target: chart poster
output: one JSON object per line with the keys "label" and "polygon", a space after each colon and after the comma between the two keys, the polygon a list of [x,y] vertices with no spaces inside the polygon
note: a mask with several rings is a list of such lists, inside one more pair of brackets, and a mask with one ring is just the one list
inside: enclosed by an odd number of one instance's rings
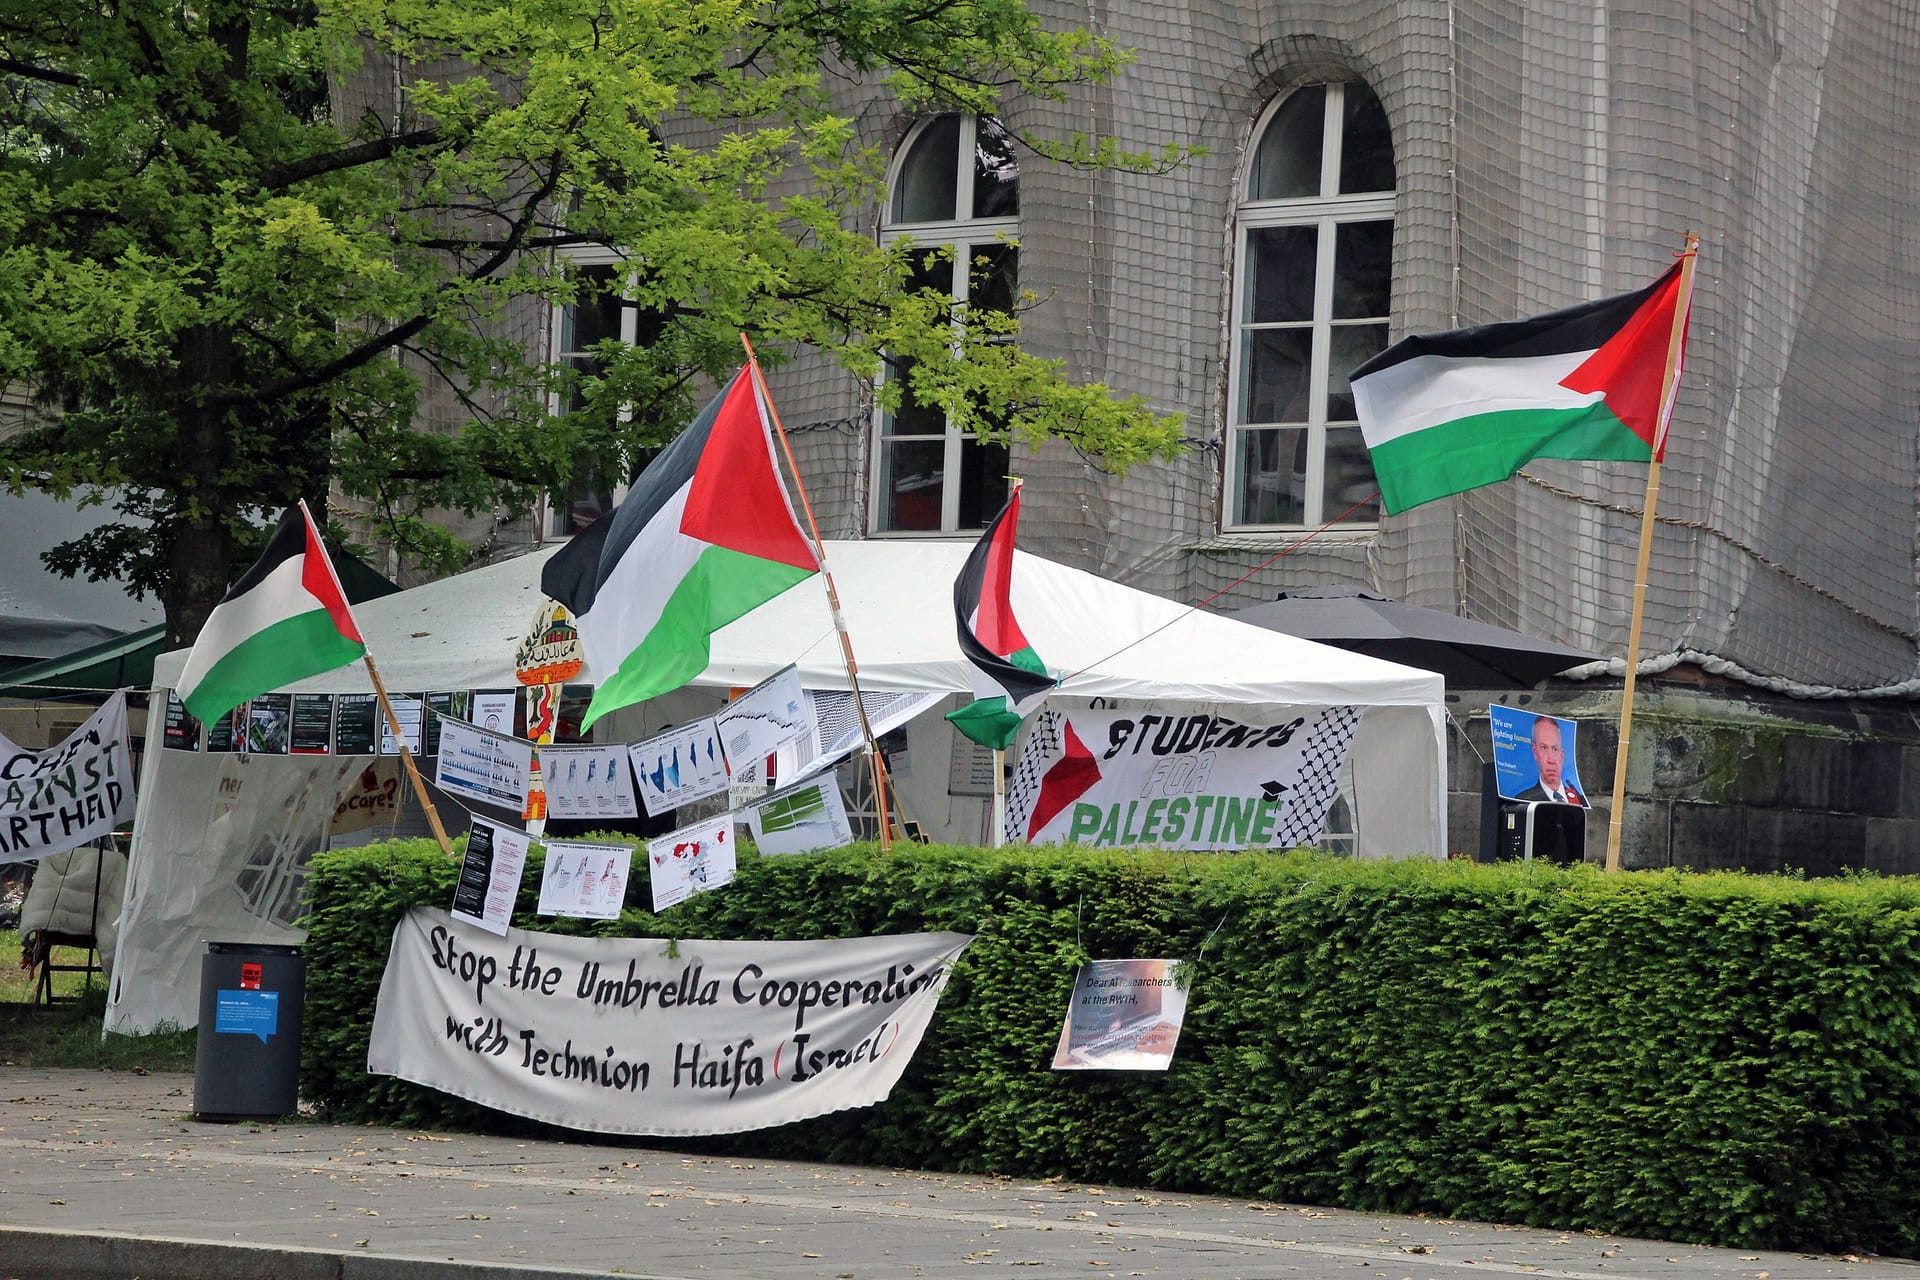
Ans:
{"label": "chart poster", "polygon": [[231,753],[244,750],[246,737],[243,727],[247,717],[247,704],[243,703],[207,725],[207,751],[215,753]]}
{"label": "chart poster", "polygon": [[1576,757],[1576,722],[1493,704],[1489,710],[1497,789],[1502,798],[1521,801],[1540,801],[1588,807],[1590,802],[1580,781]]}
{"label": "chart poster", "polygon": [[[418,758],[422,753],[422,732],[424,713],[424,700],[420,694],[395,694],[389,696],[394,718],[398,723],[404,737],[406,750]],[[400,740],[394,737],[392,725],[382,713],[378,720],[380,736],[379,755],[401,755]]]}
{"label": "chart poster", "polygon": [[732,880],[736,869],[732,817],[728,813],[685,827],[648,843],[648,856],[654,911],[661,911],[697,893],[720,887]]}
{"label": "chart poster", "polygon": [[338,694],[334,735],[335,753],[341,755],[374,755],[380,740],[379,722],[381,717],[376,694]]}
{"label": "chart poster", "polygon": [[472,694],[472,723],[491,732],[514,733],[517,695],[514,690],[479,690]]}
{"label": "chart poster", "polygon": [[334,694],[291,694],[291,716],[289,740],[289,752],[296,755],[325,755],[331,752],[333,729]]}
{"label": "chart poster", "polygon": [[777,792],[747,809],[749,826],[759,852],[771,855],[794,854],[844,846],[852,842],[852,831],[835,775],[829,774]]}
{"label": "chart poster", "polygon": [[451,915],[497,935],[504,935],[509,925],[530,841],[525,833],[476,817],[469,831],[467,845],[457,883]]}
{"label": "chart poster", "polygon": [[731,779],[740,781],[743,770],[756,769],[784,745],[811,739],[815,732],[812,704],[801,687],[796,667],[788,666],[728,703],[714,716]]}
{"label": "chart poster", "polygon": [[461,720],[442,720],[442,745],[436,759],[434,783],[448,794],[519,813],[525,802],[533,753],[533,744],[509,735],[488,732]]}
{"label": "chart poster", "polygon": [[190,751],[199,751],[201,744],[203,732],[200,722],[188,712],[176,692],[168,689],[163,726],[163,745],[166,749]]}
{"label": "chart poster", "polygon": [[636,846],[550,841],[545,844],[545,865],[537,910],[540,914],[592,919],[617,919],[624,901]]}
{"label": "chart poster", "polygon": [[1172,714],[1045,708],[1032,719],[1007,791],[1007,840],[1037,844],[1069,843],[1108,848],[1151,847],[1196,850],[1256,848],[1289,849],[1320,841],[1361,712],[1356,706],[1278,708],[1251,722],[1206,713]]}
{"label": "chart poster", "polygon": [[1078,974],[1052,1065],[1055,1070],[1106,1070],[1165,1071],[1170,1064],[1184,1020],[1188,992],[1175,973],[1176,962],[1168,959],[1092,960]]}
{"label": "chart poster", "polygon": [[256,696],[250,703],[246,722],[247,750],[252,753],[279,755],[288,754],[291,732],[292,694],[271,692]]}
{"label": "chart poster", "polygon": [[618,744],[604,745],[548,745],[539,748],[540,768],[546,790],[549,819],[610,819],[638,817],[638,808],[625,745]]}
{"label": "chart poster", "polygon": [[705,717],[629,747],[633,771],[638,780],[641,799],[648,814],[656,817],[691,801],[721,792],[728,787],[728,774],[714,718]]}

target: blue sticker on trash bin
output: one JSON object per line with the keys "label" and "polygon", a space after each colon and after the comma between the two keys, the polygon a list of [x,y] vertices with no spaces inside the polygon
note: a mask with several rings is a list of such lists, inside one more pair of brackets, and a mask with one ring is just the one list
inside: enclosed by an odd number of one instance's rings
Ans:
{"label": "blue sticker on trash bin", "polygon": [[218,1033],[227,1033],[256,1036],[264,1043],[277,1032],[279,992],[230,989],[219,989],[217,993],[214,1030]]}

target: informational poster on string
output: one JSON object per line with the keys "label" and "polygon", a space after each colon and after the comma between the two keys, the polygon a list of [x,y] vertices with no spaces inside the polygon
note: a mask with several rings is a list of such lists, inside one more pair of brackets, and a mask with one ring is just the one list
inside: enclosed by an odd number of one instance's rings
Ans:
{"label": "informational poster on string", "polygon": [[740,780],[744,770],[758,766],[785,745],[811,739],[815,732],[812,704],[801,687],[796,667],[789,666],[731,701],[716,714],[715,721],[731,779]]}
{"label": "informational poster on string", "polygon": [[1353,706],[1290,710],[1254,723],[1206,713],[1149,713],[1043,708],[1030,727],[1008,790],[1007,839],[1035,844],[1073,843],[1104,847],[1156,847],[1193,850],[1287,849],[1320,840],[1361,713]]}
{"label": "informational poster on string", "polygon": [[1168,959],[1094,960],[1080,968],[1052,1064],[1055,1070],[1165,1070],[1171,1062],[1184,1021],[1188,990],[1176,974],[1176,963]]}
{"label": "informational poster on string", "polygon": [[648,843],[648,858],[654,910],[660,911],[697,893],[721,887],[732,880],[737,866],[733,835],[733,818],[728,813],[682,828]]}
{"label": "informational poster on string", "polygon": [[440,749],[436,761],[434,783],[448,794],[509,810],[517,816],[525,805],[534,744],[504,733],[492,732],[460,720],[442,719]]}
{"label": "informational poster on string", "polygon": [[468,833],[466,850],[456,885],[452,909],[453,917],[496,934],[504,934],[509,925],[530,842],[526,833],[475,817]]}
{"label": "informational poster on string", "polygon": [[625,897],[635,846],[549,840],[545,845],[545,861],[537,910],[539,914],[594,919],[617,919]]}
{"label": "informational poster on string", "polygon": [[118,824],[133,820],[134,788],[128,742],[126,695],[117,692],[60,744],[40,751],[24,749],[0,735],[0,863],[28,861],[69,850],[113,831]]}
{"label": "informational poster on string", "polygon": [[548,745],[540,748],[541,767],[547,796],[548,817],[556,819],[608,819],[636,817],[638,812],[626,747],[621,744],[604,745]]}
{"label": "informational poster on string", "polygon": [[852,842],[851,826],[835,776],[830,774],[779,791],[747,808],[749,826],[759,853],[773,855],[802,853],[843,846]]}
{"label": "informational poster on string", "polygon": [[579,938],[510,929],[498,938],[435,911],[417,907],[396,925],[375,1011],[366,1068],[374,1074],[393,1075],[515,1115],[589,1132],[655,1136],[686,1136],[746,1132],[883,1101],[923,1040],[952,967],[972,940],[967,934],[938,933],[798,942]]}
{"label": "informational poster on string", "polygon": [[629,747],[633,771],[638,781],[641,799],[649,815],[657,816],[682,805],[727,790],[728,773],[716,722],[712,717],[704,717]]}

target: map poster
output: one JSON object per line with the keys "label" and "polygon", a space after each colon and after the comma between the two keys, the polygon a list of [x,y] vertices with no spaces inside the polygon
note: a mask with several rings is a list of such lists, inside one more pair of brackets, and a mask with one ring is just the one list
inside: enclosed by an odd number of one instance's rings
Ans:
{"label": "map poster", "polygon": [[787,744],[811,739],[815,731],[812,704],[801,687],[796,667],[788,666],[730,702],[714,717],[731,779],[739,780],[743,772],[763,764],[768,757]]}
{"label": "map poster", "polygon": [[626,747],[621,744],[602,745],[549,745],[539,748],[540,764],[548,801],[548,817],[558,819],[632,818],[638,815],[638,810]]}
{"label": "map poster", "polygon": [[748,811],[749,826],[759,852],[771,855],[802,853],[843,846],[852,842],[852,831],[835,775],[830,773],[779,791],[752,806]]}
{"label": "map poster", "polygon": [[351,693],[338,695],[334,735],[335,755],[374,755],[381,736],[379,729],[380,712],[376,695],[372,693]]}
{"label": "map poster", "polygon": [[706,716],[629,747],[633,770],[639,784],[641,800],[650,816],[657,816],[692,801],[724,791],[728,785],[728,774],[714,718]]}
{"label": "map poster", "polygon": [[1166,958],[1127,960],[1093,960],[1082,967],[1077,977],[1052,1065],[1055,1070],[1167,1070],[1183,1024],[1187,1000],[1186,986],[1174,975],[1175,962]]}
{"label": "map poster", "polygon": [[649,842],[648,855],[654,911],[661,911],[697,893],[720,887],[733,879],[736,868],[731,814],[723,814],[686,827]]}
{"label": "map poster", "polygon": [[294,755],[324,755],[329,753],[332,746],[334,694],[292,694],[289,750]]}
{"label": "map poster", "polygon": [[469,831],[465,853],[457,881],[451,915],[497,935],[504,935],[509,925],[530,841],[525,833],[476,817]]}
{"label": "map poster", "polygon": [[617,919],[624,902],[636,846],[550,841],[545,844],[545,863],[538,906],[539,914],[594,919]]}

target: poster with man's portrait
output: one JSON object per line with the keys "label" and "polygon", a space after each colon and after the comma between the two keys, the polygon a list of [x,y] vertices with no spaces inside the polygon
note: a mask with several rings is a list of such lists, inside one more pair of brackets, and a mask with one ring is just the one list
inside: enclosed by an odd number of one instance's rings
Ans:
{"label": "poster with man's portrait", "polygon": [[1585,808],[1591,805],[1580,779],[1576,757],[1576,722],[1495,704],[1489,708],[1498,794],[1504,799],[1569,804]]}

